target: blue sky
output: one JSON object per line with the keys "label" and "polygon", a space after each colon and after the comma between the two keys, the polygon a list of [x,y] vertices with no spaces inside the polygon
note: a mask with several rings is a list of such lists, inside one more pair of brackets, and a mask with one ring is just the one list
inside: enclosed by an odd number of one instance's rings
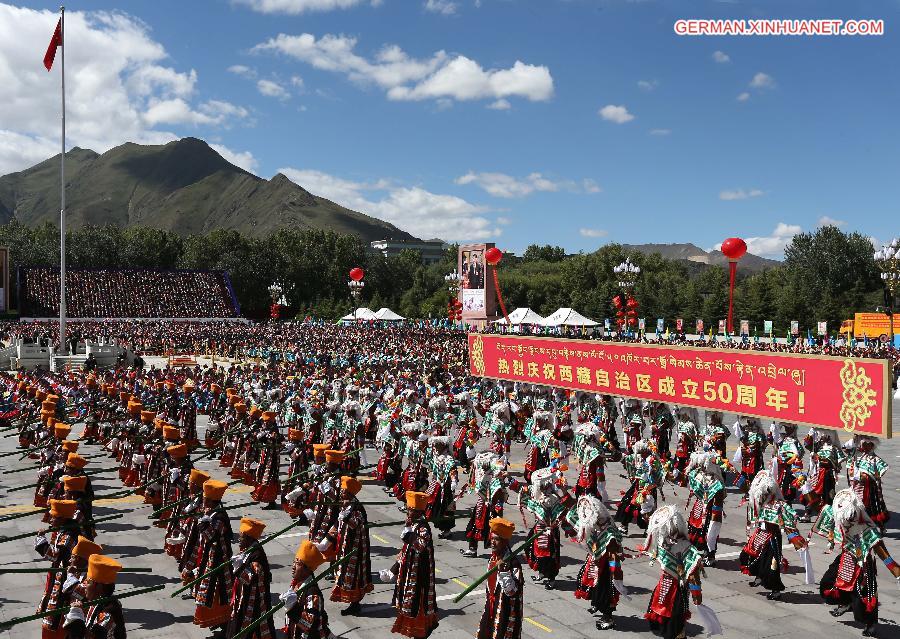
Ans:
{"label": "blue sky", "polygon": [[[281,170],[311,191],[392,222],[420,236],[488,240],[515,252],[536,241],[588,252],[606,242],[691,242],[708,249],[732,234],[751,239],[751,251],[778,258],[791,235],[831,219],[882,241],[897,234],[898,162],[897,2],[713,2],[596,0],[269,0],[157,2],[81,2],[68,12],[67,82],[73,87],[70,142],[101,151],[124,141],[161,142],[186,134],[204,138],[245,167],[267,178]],[[39,65],[54,25],[55,2],[0,5],[0,82],[16,97],[0,107],[0,169],[16,171],[56,151],[58,68],[48,75]],[[678,18],[884,18],[883,37],[678,37],[672,27]],[[129,51],[120,62],[104,65],[122,49]]]}

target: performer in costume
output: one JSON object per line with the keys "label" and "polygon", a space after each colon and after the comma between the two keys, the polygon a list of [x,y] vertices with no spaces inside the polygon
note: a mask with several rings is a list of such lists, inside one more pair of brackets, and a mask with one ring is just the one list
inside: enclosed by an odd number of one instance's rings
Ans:
{"label": "performer in costume", "polygon": [[[68,639],[126,639],[125,621],[121,604],[118,599],[108,599],[102,603],[84,608],[80,599],[74,599],[63,623]],[[92,554],[88,560],[87,577],[84,584],[84,599],[89,601],[97,599],[110,597],[114,592],[117,575],[122,566],[119,562],[100,554]]]}
{"label": "performer in costume", "polygon": [[717,452],[693,452],[687,472],[690,492],[689,500],[692,504],[689,509],[688,524],[688,539],[704,556],[704,566],[715,566],[717,543],[722,524],[725,493],[725,488],[722,470],[718,464],[722,461]]}
{"label": "performer in costume", "polygon": [[818,515],[824,506],[832,502],[836,492],[837,480],[844,457],[844,452],[837,441],[836,435],[830,431],[822,429],[811,429],[804,439],[804,446],[810,453],[810,467],[804,483],[800,487],[801,499],[805,506],[804,515],[800,518],[800,522],[809,523],[814,515]]}
{"label": "performer in costume", "polygon": [[490,532],[489,523],[493,517],[502,517],[507,494],[505,474],[501,457],[492,452],[486,451],[477,455],[473,463],[474,470],[470,475],[470,489],[476,494],[476,502],[471,511],[471,515],[466,530],[468,549],[460,549],[460,553],[467,557],[474,557],[478,554],[477,550],[478,542],[482,541],[485,548],[489,547]]}
{"label": "performer in costume", "polygon": [[560,478],[550,467],[534,471],[530,486],[511,485],[511,488],[519,490],[519,507],[529,510],[535,517],[535,522],[529,534],[540,533],[525,550],[525,555],[532,570],[536,571],[538,575],[532,575],[532,580],[550,590],[555,588],[555,580],[560,568],[561,554],[561,528],[568,525],[565,521],[565,515],[572,501],[571,497],[559,484]]}
{"label": "performer in costume", "polygon": [[871,519],[884,533],[890,514],[887,508],[883,493],[882,479],[888,470],[888,464],[875,453],[878,439],[874,437],[863,435],[856,435],[854,439],[855,446],[854,453],[848,462],[847,470],[850,486],[863,502],[867,513]]}
{"label": "performer in costume", "polygon": [[321,553],[312,542],[303,539],[295,556],[292,579],[289,590],[280,595],[280,600],[285,604],[286,622],[284,629],[287,639],[330,639],[333,635],[329,628],[324,596],[314,578],[314,573],[325,560]]}
{"label": "performer in costume", "polygon": [[341,611],[341,615],[355,615],[361,612],[360,603],[365,596],[374,589],[371,579],[371,557],[367,515],[364,507],[357,497],[362,485],[358,479],[342,475],[340,496],[341,508],[337,518],[337,525],[329,535],[336,549],[336,556],[341,557],[353,553],[348,561],[338,567],[330,600],[350,604],[347,608]]}
{"label": "performer in costume", "polygon": [[[270,590],[272,575],[264,548],[256,545],[266,526],[262,521],[245,517],[240,522],[238,543],[240,552],[231,558],[234,579],[231,597],[231,614],[225,632],[225,638],[230,639],[246,628],[257,618],[269,610],[271,597]],[[250,639],[275,639],[275,628],[271,615],[251,632],[244,636]]]}
{"label": "performer in costume", "polygon": [[192,516],[203,505],[203,485],[210,477],[209,473],[191,468],[188,479],[187,494],[191,496],[190,501],[173,506],[167,527],[164,547],[166,554],[175,558],[179,563],[179,571],[182,575],[193,570],[197,565],[197,550],[199,546],[200,535],[196,525],[199,518]]}
{"label": "performer in costume", "polygon": [[394,566],[379,573],[384,582],[395,582],[392,603],[397,612],[397,617],[391,631],[415,639],[423,639],[429,636],[438,625],[434,575],[435,571],[431,529],[425,515],[429,495],[419,492],[408,492],[406,498],[408,511],[406,525],[401,534],[403,545]]}
{"label": "performer in costume", "polygon": [[699,432],[695,423],[692,419],[688,408],[682,407],[677,410],[678,421],[675,427],[677,435],[673,475],[677,484],[684,487],[687,482],[686,468],[689,463],[691,454],[696,450],[696,446],[699,439]]}
{"label": "performer in costume", "polygon": [[864,625],[863,636],[875,636],[878,617],[877,566],[876,557],[882,561],[900,586],[900,568],[887,551],[879,528],[866,513],[865,506],[859,496],[852,489],[843,489],[836,494],[833,504],[824,508],[814,528],[815,532],[828,538],[831,547],[840,543],[840,552],[820,581],[820,593],[824,600],[837,606],[830,612],[833,617],[839,617],[852,610],[855,621]]}
{"label": "performer in costume", "polygon": [[[227,512],[222,505],[221,500],[228,485],[218,480],[210,479],[203,484],[203,516],[199,517],[196,526],[200,537],[199,560],[197,565],[189,579],[194,579],[206,573],[220,564],[227,561],[232,555],[231,541],[233,533]],[[233,581],[231,565],[222,570],[206,577],[194,585],[192,594],[197,603],[193,623],[207,629],[225,625],[230,618],[231,610],[229,589]]]}
{"label": "performer in costume", "polygon": [[432,453],[429,458],[429,466],[433,479],[426,491],[429,495],[429,501],[426,513],[428,520],[441,532],[437,535],[439,539],[449,539],[455,526],[455,502],[458,485],[458,472],[456,460],[449,453],[449,437],[445,436],[429,437],[429,443],[432,448]]}
{"label": "performer in costume", "polygon": [[576,531],[576,541],[584,543],[588,550],[586,560],[579,572],[575,594],[576,598],[588,600],[590,604],[589,613],[600,616],[595,623],[598,630],[609,630],[615,627],[612,615],[615,611],[621,594],[628,595],[624,585],[621,564],[623,553],[621,535],[609,512],[602,501],[590,495],[582,495],[578,500],[575,508],[570,510],[567,516],[568,521]]}
{"label": "performer in costume", "polygon": [[[83,583],[90,556],[102,551],[101,546],[84,537],[80,536],[71,553],[70,559],[65,571],[56,572],[52,574],[53,582],[49,595],[42,599],[38,612],[60,609],[70,606],[73,601],[82,599],[84,595]],[[42,639],[66,639],[67,630],[63,626],[64,616],[60,614],[43,617],[42,622]]]}
{"label": "performer in costume", "polygon": [[645,440],[638,440],[632,444],[632,452],[622,459],[631,487],[622,495],[615,517],[623,536],[627,534],[629,524],[636,523],[642,530],[646,529],[649,516],[655,510],[657,501],[657,492],[662,486],[664,479],[664,471],[658,459],[653,453],[649,443]]}
{"label": "performer in costume", "polygon": [[487,580],[485,592],[485,605],[476,639],[519,639],[522,633],[523,613],[523,571],[519,559],[510,552],[510,542],[515,528],[512,522],[498,517],[490,521],[492,555],[489,561],[488,569],[498,568]]}

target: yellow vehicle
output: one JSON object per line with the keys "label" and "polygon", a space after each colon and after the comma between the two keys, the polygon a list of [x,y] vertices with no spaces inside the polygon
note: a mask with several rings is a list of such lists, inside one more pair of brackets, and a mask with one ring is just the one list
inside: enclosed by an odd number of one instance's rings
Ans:
{"label": "yellow vehicle", "polygon": [[847,338],[854,337],[858,339],[863,339],[867,337],[870,339],[877,339],[883,342],[888,342],[890,333],[890,319],[888,315],[883,313],[856,313],[853,319],[843,320],[839,333]]}

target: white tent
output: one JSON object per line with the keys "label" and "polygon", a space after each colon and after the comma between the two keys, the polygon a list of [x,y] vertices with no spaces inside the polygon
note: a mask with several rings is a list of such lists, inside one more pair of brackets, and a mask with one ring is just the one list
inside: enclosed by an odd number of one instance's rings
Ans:
{"label": "white tent", "polygon": [[372,310],[364,307],[361,307],[356,309],[353,313],[347,315],[341,318],[341,321],[364,321],[377,320],[379,319]]}
{"label": "white tent", "polygon": [[593,327],[598,326],[598,323],[585,317],[571,308],[561,308],[546,318],[541,324],[547,327],[558,327],[562,326],[573,327]]}
{"label": "white tent", "polygon": [[[546,319],[527,307],[519,307],[509,314],[509,325],[519,325],[523,324],[530,325],[541,325]],[[504,325],[507,323],[506,318],[502,318],[493,323]]]}
{"label": "white tent", "polygon": [[375,316],[380,320],[385,321],[401,321],[405,319],[405,318],[397,314],[387,307],[384,307],[375,312]]}

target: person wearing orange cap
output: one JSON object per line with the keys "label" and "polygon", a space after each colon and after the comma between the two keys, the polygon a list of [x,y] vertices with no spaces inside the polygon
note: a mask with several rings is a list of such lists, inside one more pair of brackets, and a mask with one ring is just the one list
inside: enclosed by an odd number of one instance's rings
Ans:
{"label": "person wearing orange cap", "polygon": [[[187,483],[193,465],[188,454],[187,444],[181,443],[167,446],[164,453],[164,470],[161,478],[162,484],[161,504],[169,504],[177,501],[188,494]],[[159,514],[160,520],[169,518],[173,515],[170,508]],[[157,521],[153,524],[158,527],[169,527],[166,522]]]}
{"label": "person wearing orange cap", "polygon": [[76,501],[77,507],[74,519],[81,528],[82,534],[92,541],[96,535],[96,531],[93,522],[92,502],[88,496],[87,489],[89,478],[85,475],[67,475],[62,478],[62,483],[64,487],[63,499]]}
{"label": "person wearing orange cap", "polygon": [[192,516],[203,504],[203,484],[210,479],[210,474],[194,468],[190,470],[187,480],[187,489],[185,497],[191,497],[186,503],[177,503],[173,506],[171,518],[168,524],[165,539],[165,553],[179,561],[179,572],[183,573],[187,568],[194,569],[194,565],[190,564],[191,558],[196,558],[196,551],[199,541],[199,536],[196,529],[197,517]]}
{"label": "person wearing orange cap", "polygon": [[[283,508],[290,516],[303,519],[305,524],[310,525],[315,515],[314,505],[321,500],[319,495],[318,484],[325,479],[325,454],[326,444],[312,444],[312,460],[306,473],[300,478],[292,480],[296,482],[297,486],[285,494],[283,500]],[[289,478],[302,471],[302,466],[289,473]],[[286,482],[285,487],[287,488],[290,482]]]}
{"label": "person wearing orange cap", "polygon": [[80,599],[75,599],[63,622],[63,626],[68,632],[67,639],[99,639],[103,638],[122,639],[126,637],[125,621],[121,603],[118,599],[112,598],[118,573],[122,567],[120,563],[109,557],[96,553],[88,559],[87,577],[84,583],[84,595],[87,600],[106,598],[102,603],[92,605],[85,610]]}
{"label": "person wearing orange cap", "polygon": [[[199,562],[193,572],[182,576],[185,581],[190,581],[228,560],[232,555],[231,539],[233,534],[228,514],[221,501],[227,486],[224,482],[211,479],[205,482],[203,486],[204,497],[202,511],[203,515],[198,519],[196,526],[199,536]],[[231,595],[230,588],[233,582],[230,563],[225,569],[206,577],[193,586],[192,594],[196,602],[194,624],[204,628],[213,628],[226,625],[231,613],[230,599]]]}
{"label": "person wearing orange cap", "polygon": [[262,423],[266,430],[256,436],[256,445],[259,449],[260,459],[255,475],[255,482],[256,488],[251,495],[253,500],[262,503],[266,503],[265,509],[280,509],[279,505],[275,503],[280,494],[280,488],[279,471],[281,458],[280,453],[282,446],[282,437],[279,431],[275,411],[265,411],[262,415]]}
{"label": "person wearing orange cap", "polygon": [[[289,464],[286,473],[287,477],[291,477],[305,469],[310,467],[310,454],[311,447],[304,441],[302,429],[289,427],[287,431],[287,441],[283,450],[289,455]],[[292,516],[296,516],[299,511],[291,513],[287,497],[289,491],[286,482],[282,488],[282,508]]]}
{"label": "person wearing orange cap", "polygon": [[[336,526],[340,507],[337,502],[339,498],[340,482],[339,470],[345,456],[343,451],[328,449],[324,451],[326,461],[323,478],[316,485],[316,493],[313,497],[313,507],[304,512],[310,520],[309,533],[309,539],[315,543],[321,543],[331,529]],[[333,549],[324,551],[327,559],[332,560],[335,556]],[[309,511],[315,512],[311,517]]]}
{"label": "person wearing orange cap", "polygon": [[189,379],[183,384],[177,415],[181,430],[182,438],[191,451],[199,445],[196,425],[198,408],[197,405],[198,397],[195,384],[193,380]]}
{"label": "person wearing orange cap", "polygon": [[522,633],[523,613],[523,590],[524,580],[522,566],[517,557],[510,552],[510,543],[515,527],[512,522],[498,517],[490,521],[490,538],[492,553],[487,570],[498,569],[488,577],[485,592],[485,606],[476,639],[492,639],[499,636],[508,639],[519,639]]}
{"label": "person wearing orange cap", "polygon": [[[49,592],[41,600],[38,607],[39,612],[68,607],[74,597],[82,598],[84,594],[83,584],[90,556],[102,551],[102,547],[81,535],[72,549],[69,561],[65,571],[58,571],[52,574],[53,582]],[[66,639],[67,630],[63,626],[64,615],[50,615],[43,618],[42,623],[42,639]]]}
{"label": "person wearing orange cap", "polygon": [[[144,441],[142,451],[143,463],[139,468],[138,485],[144,486],[144,503],[153,505],[157,509],[163,502],[163,487],[167,463],[166,450],[167,445],[178,443],[179,435],[177,430],[167,426],[161,421],[154,418],[149,421],[145,421],[139,436]],[[152,411],[147,411],[152,415]]]}
{"label": "person wearing orange cap", "polygon": [[287,624],[285,630],[287,639],[324,639],[333,636],[328,625],[328,615],[325,608],[325,599],[317,583],[314,579],[315,572],[325,560],[321,553],[312,542],[303,539],[295,556],[292,578],[290,588],[279,596],[286,612]]}
{"label": "person wearing orange cap", "polygon": [[48,600],[52,591],[54,570],[59,569],[65,569],[69,562],[72,550],[78,541],[78,527],[74,520],[77,504],[73,500],[54,500],[49,501],[50,524],[53,529],[47,536],[43,530],[39,532],[34,541],[34,549],[37,554],[51,562],[51,570],[45,583],[44,595]]}
{"label": "person wearing orange cap", "polygon": [[415,639],[427,638],[438,625],[434,570],[434,553],[431,529],[425,516],[428,500],[427,493],[410,491],[406,494],[407,512],[406,526],[400,534],[403,544],[394,567],[380,572],[382,580],[388,582],[396,582],[391,603],[398,613],[391,631]]}
{"label": "person wearing orange cap", "polygon": [[67,424],[55,424],[52,428],[54,436],[47,439],[45,447],[40,453],[40,464],[33,502],[34,507],[45,508],[54,488],[63,474],[65,462],[73,443],[77,447],[77,442],[66,443],[70,428]]}
{"label": "person wearing orange cap", "polygon": [[[225,632],[225,637],[233,637],[270,609],[271,572],[264,547],[256,546],[266,526],[262,521],[245,517],[240,522],[238,545],[240,552],[232,557],[232,567],[234,571],[234,583],[232,588],[231,609],[231,617]],[[270,616],[247,636],[251,639],[275,639],[275,629],[272,617]]]}
{"label": "person wearing orange cap", "polygon": [[371,562],[369,533],[367,525],[367,515],[364,507],[357,497],[362,485],[360,481],[350,476],[342,476],[340,494],[341,509],[338,514],[336,527],[327,535],[326,540],[334,544],[337,557],[352,553],[350,559],[338,568],[330,600],[350,604],[347,608],[341,611],[341,615],[357,615],[361,610],[360,602],[366,594],[372,591],[374,587],[371,581]]}

